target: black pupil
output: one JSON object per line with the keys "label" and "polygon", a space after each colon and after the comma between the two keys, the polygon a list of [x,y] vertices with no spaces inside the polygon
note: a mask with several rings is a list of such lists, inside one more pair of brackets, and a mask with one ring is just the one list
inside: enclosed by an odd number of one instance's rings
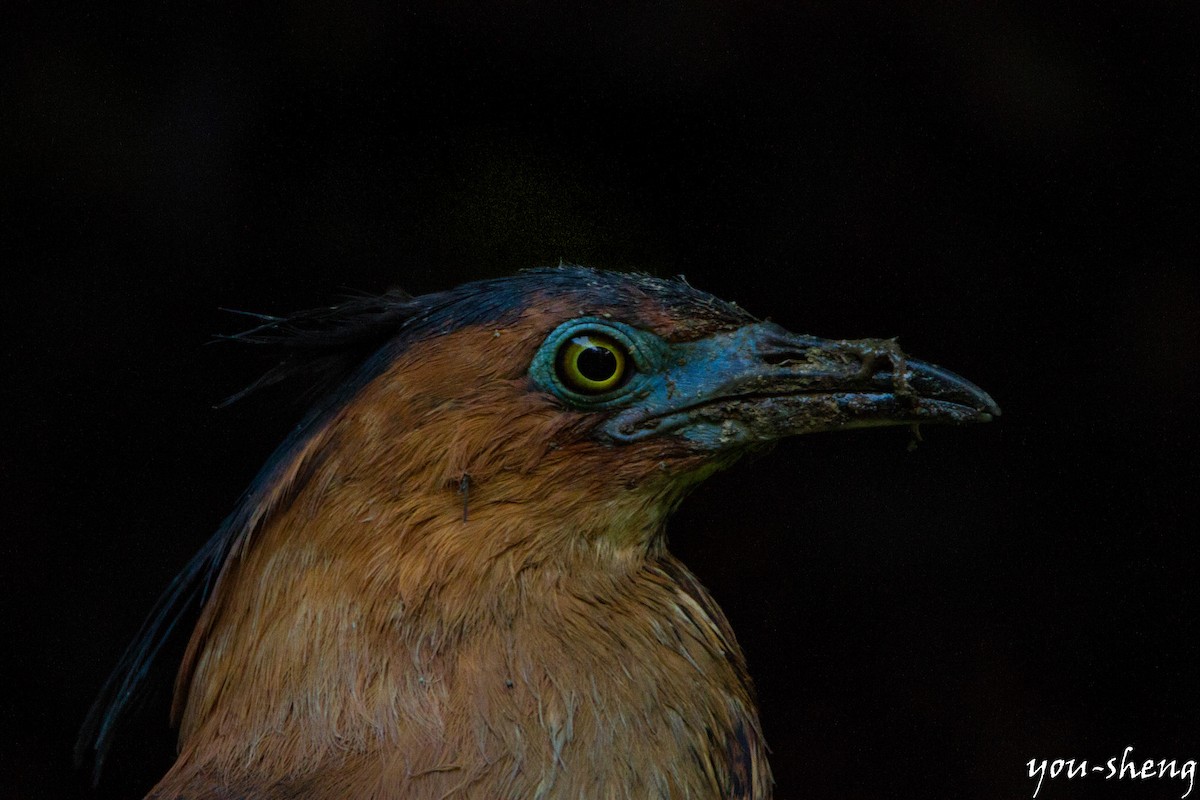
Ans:
{"label": "black pupil", "polygon": [[581,351],[577,357],[576,366],[580,374],[589,380],[595,382],[603,382],[612,378],[618,367],[617,357],[608,349],[593,344]]}

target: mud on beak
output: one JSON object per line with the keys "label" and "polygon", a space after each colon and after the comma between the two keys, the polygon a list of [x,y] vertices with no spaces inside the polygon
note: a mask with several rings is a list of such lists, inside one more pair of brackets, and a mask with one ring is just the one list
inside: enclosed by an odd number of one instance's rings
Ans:
{"label": "mud on beak", "polygon": [[672,435],[685,438],[702,449],[719,450],[813,432],[922,423],[960,424],[989,421],[1002,412],[989,395],[972,383],[938,366],[907,357],[893,339],[831,340],[792,334],[772,323],[760,323],[695,342],[671,345],[667,365],[639,398],[605,423],[601,433],[615,442],[632,442],[655,436]]}

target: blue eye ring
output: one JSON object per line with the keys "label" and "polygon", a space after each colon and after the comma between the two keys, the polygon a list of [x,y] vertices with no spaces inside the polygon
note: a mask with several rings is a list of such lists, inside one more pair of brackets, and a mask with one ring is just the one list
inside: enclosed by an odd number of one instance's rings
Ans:
{"label": "blue eye ring", "polygon": [[[590,409],[599,409],[614,405],[633,395],[643,386],[648,375],[659,370],[666,347],[658,337],[625,324],[598,317],[581,317],[561,324],[550,333],[535,355],[530,367],[530,375],[539,387],[573,406]],[[622,371],[606,385],[606,381],[576,380],[574,386],[564,367],[564,358],[579,349],[583,341],[613,352],[616,368]]]}

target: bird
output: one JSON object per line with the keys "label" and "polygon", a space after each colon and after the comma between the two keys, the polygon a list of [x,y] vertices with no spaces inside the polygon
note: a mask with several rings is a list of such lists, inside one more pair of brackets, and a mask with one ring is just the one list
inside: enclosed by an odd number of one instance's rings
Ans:
{"label": "bird", "polygon": [[146,797],[168,798],[771,798],[774,786],[753,684],[733,630],[708,590],[668,549],[664,523],[702,480],[787,436],[879,426],[987,422],[1001,411],[986,392],[944,368],[908,357],[892,339],[834,340],[796,334],[676,279],[559,264],[418,296],[394,290],[284,317],[260,315],[257,326],[230,338],[268,347],[278,360],[247,392],[292,379],[307,381],[317,401],[266,463],[217,532],[168,588],[97,699],[80,734],[77,759],[92,758],[97,777],[116,730],[164,645],[199,610],[176,674],[172,719],[178,727],[177,760]]}

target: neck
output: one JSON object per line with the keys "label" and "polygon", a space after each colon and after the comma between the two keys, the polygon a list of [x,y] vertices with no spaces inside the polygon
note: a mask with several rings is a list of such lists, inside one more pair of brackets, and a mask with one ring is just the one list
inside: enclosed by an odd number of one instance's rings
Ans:
{"label": "neck", "polygon": [[[489,502],[481,490],[464,524],[459,506],[420,525],[387,512],[373,519],[371,510],[336,523],[298,501],[267,526],[223,589],[193,672],[181,728],[181,759],[160,786],[163,798],[208,783],[288,786],[319,797],[330,780],[329,796],[339,796],[338,774],[400,788],[412,797],[439,796],[466,782],[480,787],[480,796],[531,796],[551,785],[578,797],[573,781],[593,781],[596,775],[662,796],[687,788],[699,796],[765,796],[769,775],[743,658],[722,614],[691,574],[652,538],[630,547],[569,517],[552,536],[538,520],[504,521],[504,503]],[[346,543],[363,528],[372,529],[371,548]],[[572,547],[551,546],[560,537],[572,537]],[[603,769],[616,757],[625,770]],[[539,531],[536,548],[529,542],[530,527]],[[413,507],[436,507],[429,497]]]}

